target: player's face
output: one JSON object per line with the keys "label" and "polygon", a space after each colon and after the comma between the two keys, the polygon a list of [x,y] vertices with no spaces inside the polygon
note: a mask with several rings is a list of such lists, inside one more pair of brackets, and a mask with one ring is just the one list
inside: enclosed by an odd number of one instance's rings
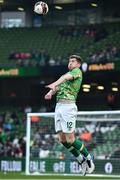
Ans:
{"label": "player's face", "polygon": [[70,60],[69,58],[68,69],[71,70],[78,67],[79,68],[80,67],[80,63],[75,59],[77,58],[71,58]]}

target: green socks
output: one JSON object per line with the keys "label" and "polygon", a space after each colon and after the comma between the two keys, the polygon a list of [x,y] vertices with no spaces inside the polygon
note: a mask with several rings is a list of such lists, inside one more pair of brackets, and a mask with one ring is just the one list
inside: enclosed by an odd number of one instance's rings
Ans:
{"label": "green socks", "polygon": [[77,139],[76,138],[72,145],[73,147],[80,151],[80,153],[86,157],[90,154],[89,153],[87,149],[81,141]]}
{"label": "green socks", "polygon": [[81,154],[80,153],[85,157],[86,157],[90,154],[89,153],[87,149],[81,141],[77,139],[76,138],[72,145],[66,142],[62,143],[75,157],[77,157]]}
{"label": "green socks", "polygon": [[80,155],[80,151],[78,150],[72,146],[70,146],[72,145],[66,142],[65,142],[61,144],[63,144],[75,157],[78,157]]}

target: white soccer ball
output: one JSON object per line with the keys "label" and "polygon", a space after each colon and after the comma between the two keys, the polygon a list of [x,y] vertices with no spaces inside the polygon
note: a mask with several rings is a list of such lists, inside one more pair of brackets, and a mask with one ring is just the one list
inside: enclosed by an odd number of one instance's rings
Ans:
{"label": "white soccer ball", "polygon": [[34,8],[34,12],[38,14],[43,15],[47,14],[49,9],[47,4],[45,2],[41,1],[38,1],[40,2],[35,3]]}

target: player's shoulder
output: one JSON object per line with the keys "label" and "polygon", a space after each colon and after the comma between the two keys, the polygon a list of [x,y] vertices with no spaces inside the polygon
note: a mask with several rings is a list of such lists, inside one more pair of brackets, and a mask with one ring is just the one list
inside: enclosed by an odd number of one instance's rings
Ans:
{"label": "player's shoulder", "polygon": [[70,74],[74,77],[74,79],[78,78],[82,78],[82,70],[81,72],[80,68],[74,68],[71,72],[70,70]]}
{"label": "player's shoulder", "polygon": [[79,69],[81,68],[74,68],[71,72],[77,73],[81,73],[83,72]]}

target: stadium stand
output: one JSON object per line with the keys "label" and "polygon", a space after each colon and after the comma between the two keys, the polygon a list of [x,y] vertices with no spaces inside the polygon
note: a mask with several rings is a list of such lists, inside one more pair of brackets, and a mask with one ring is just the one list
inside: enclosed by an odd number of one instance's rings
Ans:
{"label": "stadium stand", "polygon": [[[75,29],[64,27],[64,31],[57,27],[49,27],[49,30],[43,27],[39,28],[22,28],[16,29],[18,28],[6,29],[0,29],[0,36],[2,43],[0,44],[1,52],[1,58],[0,65],[2,66],[31,65],[35,65],[39,63],[43,66],[48,60],[52,64],[66,64],[66,58],[72,53],[77,53],[81,55],[85,61],[91,62],[91,57],[93,58],[97,54],[98,63],[102,58],[100,60],[99,56],[107,56],[107,61],[119,60],[120,53],[119,46],[119,40],[120,36],[119,29],[119,25],[115,24],[113,28],[112,24],[102,26],[107,33],[105,36],[102,35],[106,33],[101,33],[98,25],[98,29],[87,27],[80,27]],[[99,37],[97,41],[96,40],[97,32],[99,32]],[[114,55],[113,51],[117,51],[115,55]]]}

